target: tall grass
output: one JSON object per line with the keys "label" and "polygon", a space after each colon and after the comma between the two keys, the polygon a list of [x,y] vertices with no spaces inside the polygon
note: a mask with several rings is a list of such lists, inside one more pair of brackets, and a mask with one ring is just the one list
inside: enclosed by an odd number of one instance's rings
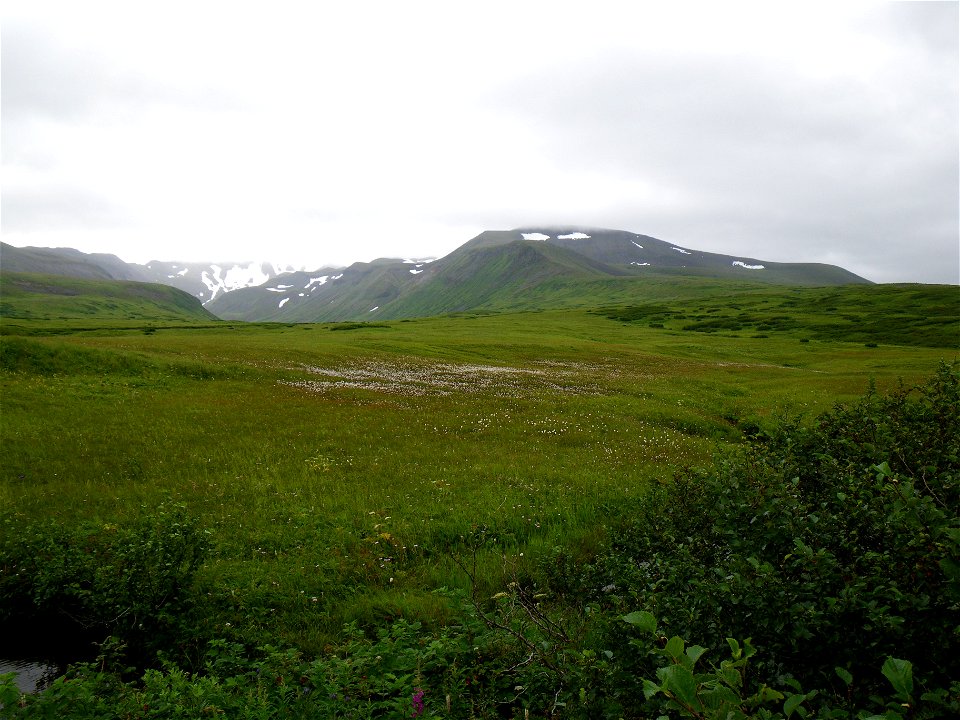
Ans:
{"label": "tall grass", "polygon": [[[200,329],[122,330],[0,339],[3,414],[0,507],[9,527],[35,520],[125,522],[172,498],[181,503],[212,538],[213,552],[196,577],[196,594],[205,599],[203,623],[248,642],[278,640],[318,652],[346,620],[372,623],[398,615],[442,623],[446,610],[432,590],[467,582],[456,562],[480,529],[497,540],[478,556],[480,579],[493,587],[503,579],[505,558],[523,568],[530,558],[557,545],[588,548],[602,542],[608,501],[637,493],[687,467],[707,464],[715,452],[739,441],[745,428],[779,413],[813,413],[862,392],[871,377],[882,386],[921,378],[945,355],[945,350],[822,342],[801,344],[794,338],[722,337],[619,323],[580,311],[429,319],[330,332],[330,326],[216,326]],[[416,371],[417,382],[395,379]]]}

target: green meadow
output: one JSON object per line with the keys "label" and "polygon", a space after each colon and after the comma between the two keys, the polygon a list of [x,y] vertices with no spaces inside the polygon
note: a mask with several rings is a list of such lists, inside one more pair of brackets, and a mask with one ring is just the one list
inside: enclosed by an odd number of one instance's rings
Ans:
{"label": "green meadow", "polygon": [[[742,429],[779,415],[813,414],[861,394],[872,377],[881,388],[920,380],[952,352],[942,349],[848,343],[704,336],[619,323],[581,311],[429,319],[339,330],[338,325],[246,326],[89,331],[55,338],[4,338],[3,411],[3,479],[0,504],[18,517],[118,523],[170,498],[183,503],[214,538],[215,554],[198,579],[221,608],[215,619],[243,638],[260,631],[315,652],[349,619],[373,621],[392,615],[443,615],[430,591],[466,581],[449,561],[462,536],[480,524],[495,529],[511,552],[528,554],[556,543],[595,543],[602,531],[607,503],[691,467],[706,466],[717,452],[742,439]],[[490,557],[487,578],[498,583],[499,548]],[[251,603],[271,615],[249,612]]]}
{"label": "green meadow", "polygon": [[342,643],[345,624],[372,633],[400,620],[436,631],[456,621],[458,607],[450,594],[494,596],[519,575],[546,584],[544,558],[560,553],[587,562],[611,542],[609,532],[633,501],[742,447],[747,438],[782,421],[805,422],[874,388],[882,393],[926,381],[940,364],[958,359],[956,289],[916,290],[894,296],[884,287],[874,291],[899,308],[897,318],[883,323],[870,314],[869,287],[804,291],[760,289],[738,296],[656,301],[585,309],[452,316],[373,323],[312,324],[170,323],[114,318],[99,324],[87,318],[4,319],[0,347],[0,393],[2,398],[0,520],[9,536],[32,527],[120,529],[177,508],[201,534],[208,549],[190,581],[190,630],[180,662],[199,662],[209,637],[251,648],[275,645],[317,658]]}

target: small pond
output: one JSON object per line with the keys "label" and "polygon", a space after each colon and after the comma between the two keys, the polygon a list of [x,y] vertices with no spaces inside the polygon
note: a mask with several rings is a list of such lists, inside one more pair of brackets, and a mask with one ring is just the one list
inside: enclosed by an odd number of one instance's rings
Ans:
{"label": "small pond", "polygon": [[28,660],[15,660],[0,658],[0,674],[16,672],[16,684],[22,692],[31,693],[46,687],[61,672],[57,666],[43,662]]}

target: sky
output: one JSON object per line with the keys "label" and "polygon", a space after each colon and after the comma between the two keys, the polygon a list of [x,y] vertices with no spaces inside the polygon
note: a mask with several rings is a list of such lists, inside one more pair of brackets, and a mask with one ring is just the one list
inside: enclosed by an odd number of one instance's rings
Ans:
{"label": "sky", "polygon": [[876,282],[960,283],[960,138],[958,2],[857,3],[553,2],[370,2],[198,1],[135,2],[6,0],[0,9],[0,227],[5,243],[112,253],[127,261],[269,261],[309,269],[388,257],[442,257],[484,230],[547,226],[615,228],[650,235],[684,247],[774,261],[835,263]]}

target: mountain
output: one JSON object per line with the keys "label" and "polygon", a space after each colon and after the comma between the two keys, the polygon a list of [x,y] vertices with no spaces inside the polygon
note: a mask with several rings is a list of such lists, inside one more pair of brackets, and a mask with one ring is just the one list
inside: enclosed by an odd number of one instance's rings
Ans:
{"label": "mountain", "polygon": [[104,254],[86,254],[71,248],[51,248],[33,247],[19,248],[0,242],[0,268],[8,272],[60,275],[77,278],[116,280],[145,280],[134,267],[114,255]]}
{"label": "mountain", "polygon": [[649,268],[655,270],[673,269],[690,271],[690,274],[737,278],[795,285],[831,285],[870,282],[838,266],[806,263],[777,263],[744,256],[735,256],[705,252],[670,243],[648,236],[625,231],[590,228],[522,228],[516,231],[521,237],[569,249],[600,262],[631,267],[636,269]]}
{"label": "mountain", "polygon": [[563,248],[540,243],[513,241],[502,244],[489,244],[482,242],[466,246],[430,266],[429,272],[394,305],[384,308],[383,317],[399,317],[422,316],[479,309],[507,299],[527,296],[536,288],[550,281],[596,280],[628,276],[629,272]]}
{"label": "mountain", "polygon": [[227,320],[302,322],[391,319],[457,312],[595,305],[612,301],[629,302],[658,284],[664,288],[694,279],[782,285],[828,286],[870,282],[838,266],[807,263],[777,263],[749,257],[704,252],[628,231],[581,227],[535,227],[483,232],[440,260],[380,259],[343,268],[327,267],[311,272],[258,263],[193,264],[154,261],[145,265],[128,264],[111,255],[86,255],[75,250],[1,247],[4,269],[57,273],[75,276],[157,282],[177,287],[200,299],[211,312]]}
{"label": "mountain", "polygon": [[243,288],[265,285],[280,277],[297,271],[291,266],[283,267],[264,262],[233,263],[191,263],[160,261],[155,260],[143,265],[134,266],[149,281],[170,285],[185,291],[198,298],[205,305],[230,292]]}
{"label": "mountain", "polygon": [[99,322],[105,319],[124,321],[207,322],[218,319],[204,309],[199,300],[178,289],[160,284],[129,281],[11,272],[5,266],[0,275],[0,314],[6,327],[16,325],[16,320],[44,320],[65,321],[96,318]]}
{"label": "mountain", "polygon": [[7,271],[60,275],[78,278],[124,280],[158,283],[175,287],[192,295],[205,304],[226,293],[241,288],[262,285],[282,275],[296,271],[292,266],[283,267],[268,263],[251,262],[247,263],[190,263],[154,260],[146,264],[126,263],[115,255],[101,254],[88,254],[69,248],[14,247],[0,242],[0,267]]}
{"label": "mountain", "polygon": [[745,256],[733,256],[703,252],[626,231],[586,228],[529,228],[483,232],[440,260],[425,262],[383,259],[370,263],[357,263],[335,274],[326,268],[327,280],[320,285],[310,285],[306,274],[296,283],[282,282],[240,290],[221,296],[207,307],[223,319],[303,322],[392,319],[458,312],[537,308],[606,303],[615,295],[619,303],[643,293],[652,281],[675,284],[686,278],[729,280],[759,284],[830,286],[869,281],[833,265],[802,263],[776,263]]}

